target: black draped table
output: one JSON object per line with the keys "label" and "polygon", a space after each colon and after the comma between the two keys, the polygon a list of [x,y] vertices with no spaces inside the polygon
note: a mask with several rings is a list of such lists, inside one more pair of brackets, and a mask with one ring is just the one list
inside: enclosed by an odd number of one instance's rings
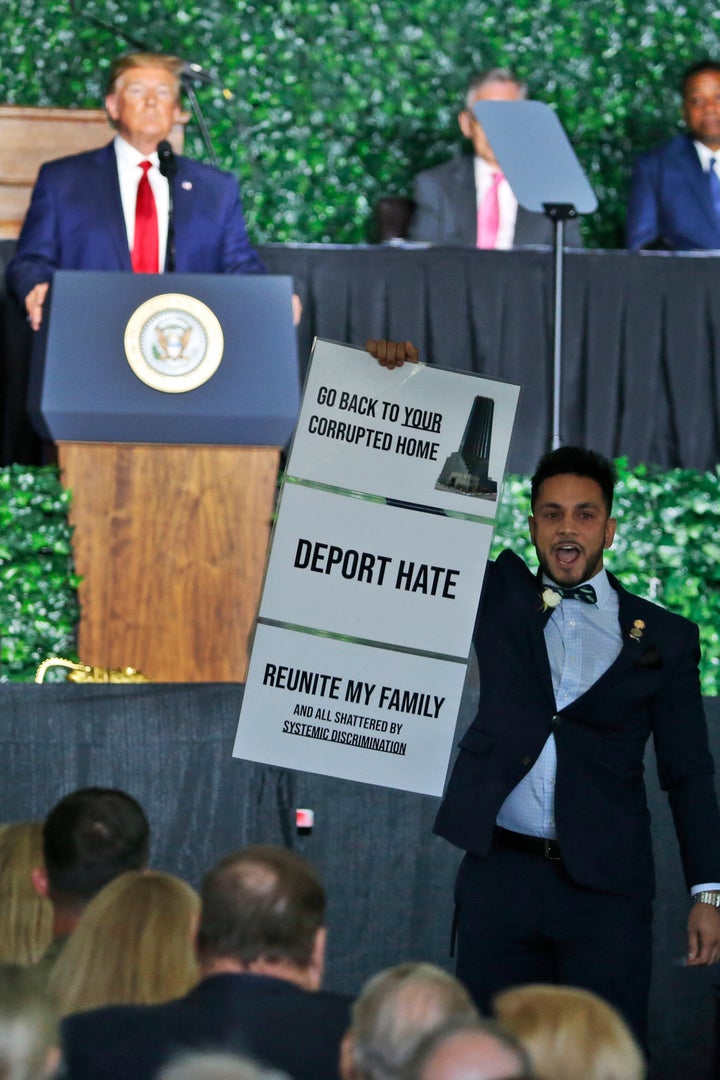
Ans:
{"label": "black draped table", "polygon": [[[196,885],[204,870],[222,855],[251,841],[290,844],[319,866],[329,895],[327,987],[355,993],[369,973],[406,959],[429,960],[447,967],[452,905],[452,885],[460,854],[430,832],[437,799],[235,760],[230,757],[243,689],[235,684],[99,686],[0,684],[0,752],[4,780],[0,788],[0,821],[42,817],[60,796],[79,786],[94,784],[123,787],[139,799],[147,810],[153,833],[151,859],[153,866],[180,874]],[[683,968],[687,900],[669,811],[648,753],[647,778],[654,833],[658,891],[655,919],[655,960],[649,1034],[656,1066],[652,1080],[675,1080],[682,1075],[704,1080],[710,1052],[712,1007],[710,970]],[[466,685],[458,728],[466,729],[477,700],[477,671],[473,666]],[[720,699],[706,700],[714,755],[720,751]],[[295,829],[295,808],[313,808],[316,822],[311,834],[299,836]]]}
{"label": "black draped table", "polygon": [[[720,404],[717,353],[720,336],[720,262],[717,257],[684,254],[585,251],[566,253],[562,433],[564,441],[585,443],[606,454],[672,467],[711,468],[720,460]],[[427,362],[506,379],[522,385],[517,426],[509,460],[511,470],[528,473],[549,443],[551,432],[552,354],[551,350],[552,258],[550,251],[482,252],[468,249],[267,245],[259,249],[271,272],[293,275],[305,309],[299,333],[301,367],[304,372],[314,336],[361,345],[369,337],[409,338],[419,345]],[[37,450],[24,410],[30,334],[15,306],[6,297],[2,307],[2,462],[33,461]],[[5,265],[13,250],[12,242],[0,242],[0,264]]]}

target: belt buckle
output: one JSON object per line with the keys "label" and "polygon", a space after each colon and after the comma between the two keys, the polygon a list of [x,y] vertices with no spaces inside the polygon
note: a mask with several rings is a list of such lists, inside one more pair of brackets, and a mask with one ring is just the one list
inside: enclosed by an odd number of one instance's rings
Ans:
{"label": "belt buckle", "polygon": [[561,861],[560,855],[553,852],[553,847],[554,841],[549,839],[544,839],[544,851],[543,853],[545,858],[551,861]]}

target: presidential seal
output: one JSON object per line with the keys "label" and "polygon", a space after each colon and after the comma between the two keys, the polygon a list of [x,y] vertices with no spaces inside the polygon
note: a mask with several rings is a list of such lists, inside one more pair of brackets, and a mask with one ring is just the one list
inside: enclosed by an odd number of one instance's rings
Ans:
{"label": "presidential seal", "polygon": [[168,293],[152,297],[137,308],[127,323],[124,338],[125,353],[129,364],[136,376],[147,385],[165,393],[181,393],[195,389],[204,383],[215,373],[222,359],[224,344],[222,329],[217,318],[208,306],[199,300],[188,295]]}

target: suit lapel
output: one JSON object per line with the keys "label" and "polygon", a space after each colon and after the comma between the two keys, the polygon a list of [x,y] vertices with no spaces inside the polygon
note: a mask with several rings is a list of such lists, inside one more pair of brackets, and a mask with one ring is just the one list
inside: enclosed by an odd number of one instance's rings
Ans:
{"label": "suit lapel", "polygon": [[708,176],[703,170],[699,157],[691,139],[685,136],[681,145],[679,157],[679,163],[684,182],[687,187],[687,195],[688,205],[696,205],[706,219],[709,226],[714,236],[720,239],[720,226],[712,201]]}
{"label": "suit lapel", "polygon": [[477,200],[475,184],[474,163],[474,158],[468,154],[457,158],[453,184],[452,200],[456,209],[458,234],[460,242],[466,246],[475,247],[477,240]]}
{"label": "suit lapel", "polygon": [[110,143],[97,151],[93,162],[95,169],[93,177],[94,183],[94,196],[93,200],[95,217],[101,224],[116,255],[119,269],[131,271],[132,268],[121,198],[114,144]]}

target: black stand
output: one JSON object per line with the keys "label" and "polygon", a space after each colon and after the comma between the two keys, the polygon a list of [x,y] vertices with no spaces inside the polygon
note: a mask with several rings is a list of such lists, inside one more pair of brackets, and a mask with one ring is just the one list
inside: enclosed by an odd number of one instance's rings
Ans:
{"label": "black stand", "polygon": [[210,162],[214,167],[219,168],[219,162],[215,151],[207,124],[192,83],[192,79],[189,76],[181,75],[181,83],[189,100]]}
{"label": "black stand", "polygon": [[551,448],[556,449],[562,444],[561,413],[563,270],[564,222],[582,213],[592,213],[597,207],[597,200],[568,139],[554,111],[544,103],[533,101],[479,101],[472,107],[476,117],[483,128],[500,166],[519,204],[529,211],[543,213],[552,221],[554,228],[553,382],[552,433]]}
{"label": "black stand", "polygon": [[555,450],[562,445],[561,432],[561,395],[562,379],[563,273],[564,225],[566,221],[575,218],[577,213],[573,205],[565,203],[544,203],[544,212],[553,224],[553,254],[554,258],[553,293],[553,385],[551,449]]}

